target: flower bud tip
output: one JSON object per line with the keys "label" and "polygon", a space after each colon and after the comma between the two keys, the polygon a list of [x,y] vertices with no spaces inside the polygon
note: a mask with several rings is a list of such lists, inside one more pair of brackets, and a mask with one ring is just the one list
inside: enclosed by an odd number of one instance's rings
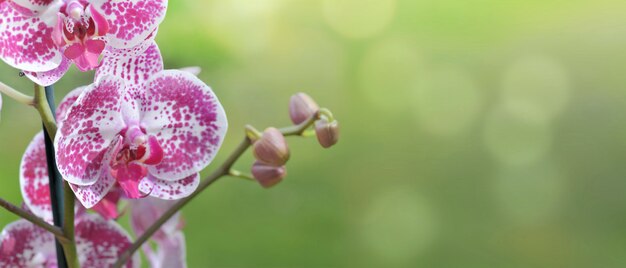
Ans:
{"label": "flower bud tip", "polygon": [[264,131],[260,139],[254,142],[253,149],[253,153],[256,159],[266,164],[277,166],[283,165],[288,161],[290,154],[288,146],[286,141],[282,133],[276,128],[270,127]]}
{"label": "flower bud tip", "polygon": [[319,107],[317,103],[308,95],[304,93],[297,93],[291,97],[289,105],[289,109],[290,117],[293,123],[297,125],[303,122],[318,111]]}
{"label": "flower bud tip", "polygon": [[277,184],[282,181],[282,180],[286,175],[286,166],[276,166],[268,165],[258,161],[256,161],[253,165],[251,169],[254,178],[258,181],[261,186],[265,188],[269,188]]}
{"label": "flower bud tip", "polygon": [[332,122],[328,122],[325,118],[318,120],[315,124],[315,129],[317,138],[320,144],[323,148],[327,148],[331,147],[337,143],[339,138],[339,125],[338,121],[334,120]]}

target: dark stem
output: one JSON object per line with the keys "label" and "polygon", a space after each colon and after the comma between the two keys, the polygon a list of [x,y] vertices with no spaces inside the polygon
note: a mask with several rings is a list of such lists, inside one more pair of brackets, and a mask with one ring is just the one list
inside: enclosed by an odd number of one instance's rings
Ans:
{"label": "dark stem", "polygon": [[[44,125],[45,141],[46,157],[48,169],[50,193],[53,217],[54,225],[60,228],[63,226],[63,213],[64,209],[63,204],[63,182],[56,166],[55,154],[52,140],[48,134]],[[61,268],[68,268],[67,262],[65,256],[62,245],[58,239],[56,239],[56,251],[58,267]],[[45,90],[46,99],[53,115],[55,114],[55,108],[53,86],[47,86]]]}

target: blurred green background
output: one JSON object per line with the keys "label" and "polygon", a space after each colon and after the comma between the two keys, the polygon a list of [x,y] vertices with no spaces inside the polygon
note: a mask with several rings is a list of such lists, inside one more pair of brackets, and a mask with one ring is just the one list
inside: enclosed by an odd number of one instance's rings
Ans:
{"label": "blurred green background", "polygon": [[[522,0],[201,0],[171,1],[167,17],[157,37],[167,68],[202,66],[201,78],[215,89],[227,111],[231,129],[216,163],[235,147],[247,122],[259,127],[288,125],[287,104],[292,93],[305,90],[322,105],[331,109],[342,124],[341,142],[331,150],[322,150],[313,139],[291,139],[292,159],[288,164],[289,178],[271,190],[263,190],[257,184],[230,178],[220,181],[184,210],[189,267],[626,267],[626,99],[626,3],[622,0]],[[18,168],[22,153],[40,126],[36,112],[5,97],[0,126],[0,196],[19,204]],[[89,83],[93,75],[74,70],[57,85],[57,100],[74,87]],[[27,79],[17,77],[17,71],[1,64],[0,80],[29,93],[31,86]],[[16,219],[7,212],[0,212],[0,226]],[[249,169],[250,155],[237,164],[242,169]]]}

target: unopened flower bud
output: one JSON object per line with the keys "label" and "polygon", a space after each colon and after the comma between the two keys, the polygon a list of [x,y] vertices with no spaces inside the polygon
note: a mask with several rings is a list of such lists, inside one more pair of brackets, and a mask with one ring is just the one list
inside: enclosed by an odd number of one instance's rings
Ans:
{"label": "unopened flower bud", "polygon": [[337,143],[339,138],[339,126],[338,121],[334,120],[332,122],[328,122],[326,118],[323,118],[315,122],[315,129],[317,138],[321,146],[325,148],[329,148]]}
{"label": "unopened flower bud", "polygon": [[263,188],[269,188],[277,184],[282,181],[282,180],[286,175],[286,166],[276,166],[268,165],[258,161],[256,161],[253,165],[251,169],[252,174],[255,179],[260,183]]}
{"label": "unopened flower bud", "polygon": [[292,122],[297,125],[303,122],[319,110],[318,104],[308,95],[304,93],[297,93],[291,97],[289,105],[289,111]]}
{"label": "unopened flower bud", "polygon": [[271,127],[266,129],[260,138],[254,143],[253,148],[253,153],[256,159],[266,164],[277,166],[281,166],[285,164],[288,160],[290,156],[289,148],[285,139],[282,133],[276,128]]}

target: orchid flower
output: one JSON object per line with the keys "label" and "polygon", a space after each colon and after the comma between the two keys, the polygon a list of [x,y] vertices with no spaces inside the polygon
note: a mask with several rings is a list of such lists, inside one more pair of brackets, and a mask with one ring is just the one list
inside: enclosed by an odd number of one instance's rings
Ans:
{"label": "orchid flower", "polygon": [[[119,225],[112,221],[108,221],[96,215],[88,214],[80,210],[76,213],[75,232],[79,261],[83,267],[108,267],[117,261],[117,256],[132,244],[130,237]],[[20,220],[7,225],[0,235],[0,267],[57,267],[56,249],[53,235],[25,220]],[[50,196],[47,169],[45,158],[44,135],[41,131],[35,137],[29,146],[22,160],[20,176],[20,183],[25,206],[25,209],[49,222],[52,222],[52,212],[50,206]],[[139,267],[139,260],[136,254],[126,267]],[[60,105],[60,111],[64,111],[64,105]],[[64,99],[65,103],[72,98],[70,93],[70,98]]]}
{"label": "orchid flower", "polygon": [[[179,211],[161,227],[151,238],[156,245],[156,251],[148,244],[144,244],[142,248],[148,260],[153,268],[164,268],[173,267],[182,268],[187,267],[186,260],[186,255],[185,238],[183,232],[181,231],[183,223]],[[167,200],[162,200],[150,197],[148,198],[131,200],[131,226],[136,236],[143,234],[149,226],[153,223],[173,205],[173,201]]]}
{"label": "orchid flower", "polygon": [[142,48],[145,40],[153,38],[157,27],[164,18],[167,6],[167,0],[47,0],[43,1],[25,0],[1,0],[0,5],[0,58],[13,67],[23,70],[28,77],[39,84],[46,86],[52,84],[62,77],[73,63],[82,71],[94,70],[99,64],[99,57],[105,52],[114,56],[134,48]]}
{"label": "orchid flower", "polygon": [[54,141],[57,165],[63,178],[71,183],[76,196],[86,208],[91,208],[104,198],[116,184],[128,198],[142,198],[148,195],[159,198],[172,200],[186,197],[197,188],[199,181],[198,173],[212,161],[223,141],[227,127],[226,115],[216,96],[208,86],[190,73],[176,70],[162,70],[162,60],[157,46],[153,44],[138,57],[106,58],[98,72],[96,82],[86,88],[64,118]]}
{"label": "orchid flower", "polygon": [[[49,222],[52,222],[52,211],[49,186],[48,166],[47,166],[44,135],[43,130],[35,135],[35,136],[28,146],[22,158],[20,166],[20,187],[24,202],[31,212]],[[56,117],[60,118],[64,117],[70,107],[78,98],[84,87],[80,87],[68,93],[60,103],[56,111]],[[58,127],[63,125],[62,120],[58,120]]]}
{"label": "orchid flower", "polygon": [[[25,220],[19,220],[6,226],[0,235],[0,267],[57,267],[57,262],[54,236],[46,231]],[[76,234],[75,238],[81,267],[109,267],[113,265],[121,253],[132,244],[130,236],[115,222],[105,220],[95,214],[84,214],[76,219],[75,230]],[[127,263],[126,267],[139,267],[140,261],[138,255],[134,255],[132,260]]]}

